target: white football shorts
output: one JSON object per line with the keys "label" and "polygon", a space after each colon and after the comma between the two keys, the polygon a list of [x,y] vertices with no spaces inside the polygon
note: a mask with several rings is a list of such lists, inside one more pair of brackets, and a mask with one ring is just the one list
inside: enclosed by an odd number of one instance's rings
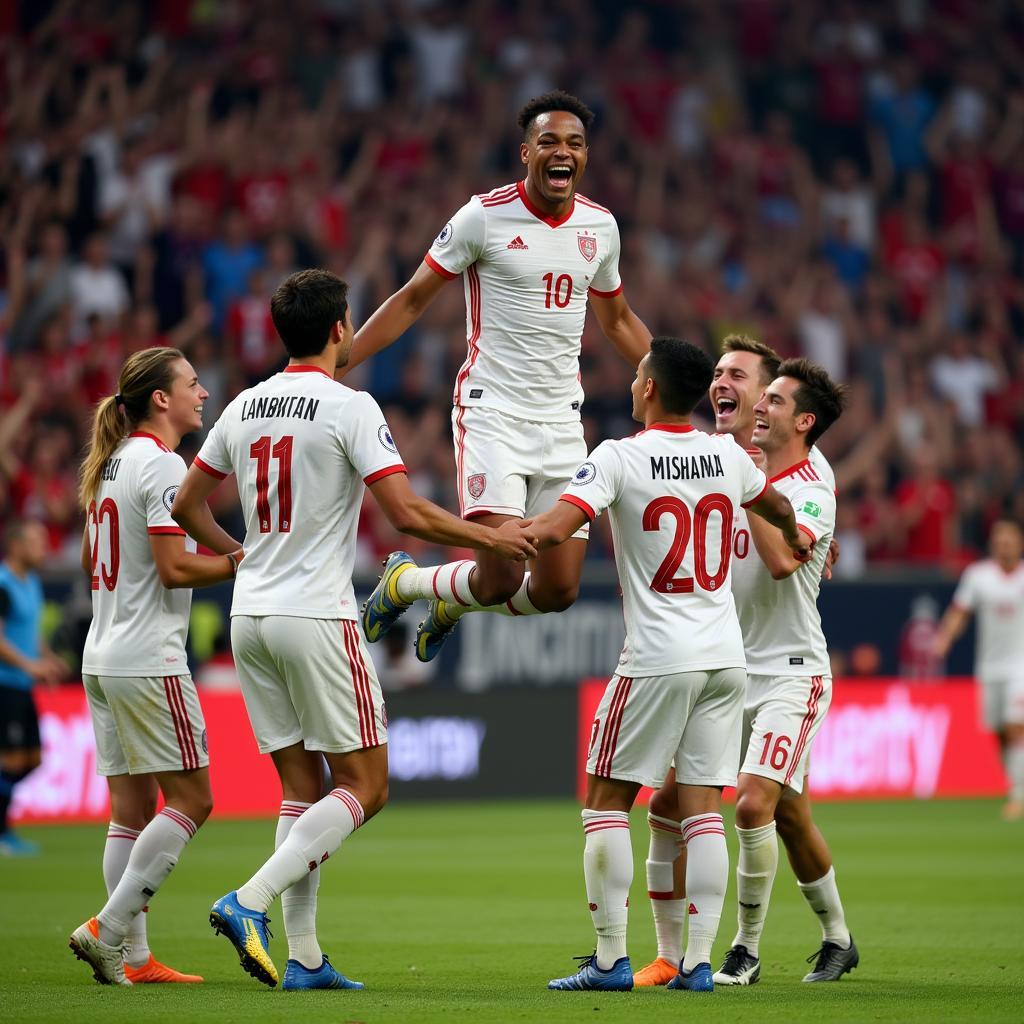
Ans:
{"label": "white football shorts", "polygon": [[209,764],[207,735],[202,711],[194,683],[190,675],[159,677],[118,677],[83,674],[83,681],[95,733],[97,773],[103,776],[189,770],[205,767]]}
{"label": "white football shorts", "polygon": [[[524,517],[548,511],[562,495],[574,473],[588,455],[581,422],[544,423],[518,419],[495,409],[456,406],[452,414],[458,490],[461,514],[465,518],[487,513]],[[589,536],[589,522],[573,535],[584,540]]]}
{"label": "white football shorts", "polygon": [[372,662],[365,650],[359,624],[348,619],[318,619],[289,616],[235,616],[231,620],[231,643],[250,723],[260,751],[265,754],[302,741],[306,749],[338,754],[387,743],[387,719],[380,685]]}
{"label": "white football shorts", "polygon": [[690,785],[731,786],[736,784],[746,674],[743,668],[728,668],[702,672],[689,672],[639,678],[611,677],[593,720],[587,768],[588,774],[660,788],[674,759],[677,782]]}
{"label": "white football shorts", "polygon": [[999,732],[1009,725],[1024,725],[1024,673],[1011,676],[990,677],[980,676],[978,689],[981,721],[989,731]]}
{"label": "white football shorts", "polygon": [[802,790],[809,763],[810,748],[831,703],[832,681],[831,676],[785,677],[749,674],[743,718],[743,748],[745,755],[740,771],[774,780],[798,793]]}

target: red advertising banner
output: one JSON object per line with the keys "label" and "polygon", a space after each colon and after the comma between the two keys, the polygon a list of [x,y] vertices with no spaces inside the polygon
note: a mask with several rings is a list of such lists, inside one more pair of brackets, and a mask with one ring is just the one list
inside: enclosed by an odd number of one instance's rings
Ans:
{"label": "red advertising banner", "polygon": [[[835,680],[831,707],[813,744],[809,790],[816,799],[916,798],[1002,795],[1007,791],[996,741],[979,723],[977,689],[973,680],[963,678],[908,682],[897,679],[882,678],[866,680]],[[585,764],[592,733],[593,718],[606,684],[605,680],[590,680],[581,684],[578,720],[578,789],[581,800],[585,790]]]}

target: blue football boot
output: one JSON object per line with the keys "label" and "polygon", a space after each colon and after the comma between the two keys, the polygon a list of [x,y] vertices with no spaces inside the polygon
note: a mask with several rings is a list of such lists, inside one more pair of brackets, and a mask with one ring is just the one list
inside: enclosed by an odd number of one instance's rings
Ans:
{"label": "blue football boot", "polygon": [[328,957],[324,954],[321,966],[315,969],[309,969],[293,958],[287,961],[282,988],[287,991],[322,989],[340,989],[361,990],[365,987],[363,983],[349,979],[335,969],[330,963]]}
{"label": "blue football boot", "polygon": [[633,987],[633,974],[628,956],[620,958],[607,970],[602,970],[598,967],[596,953],[585,957],[575,957],[581,963],[578,972],[568,977],[553,979],[548,984],[548,989],[566,991],[598,990],[603,991],[631,991]]}
{"label": "blue football boot", "polygon": [[398,577],[410,567],[415,568],[416,564],[409,554],[403,551],[395,551],[390,554],[383,564],[384,570],[374,590],[362,607],[362,623],[364,634],[368,642],[375,643],[387,633],[411,604],[400,597],[397,588]]}
{"label": "blue football boot", "polygon": [[418,626],[416,638],[416,658],[422,662],[429,662],[439,653],[444,643],[454,630],[458,622],[458,618],[451,618],[448,613],[448,605],[442,600],[436,599],[429,602],[427,616]]}
{"label": "blue football boot", "polygon": [[681,961],[679,973],[668,983],[667,988],[677,990],[681,989],[696,992],[714,992],[713,976],[710,963],[699,963],[689,972],[684,971]]}
{"label": "blue football boot", "polygon": [[211,909],[209,920],[216,933],[225,935],[237,950],[242,968],[253,977],[271,987],[278,983],[279,977],[277,970],[269,954],[269,920],[266,914],[242,906],[238,901],[235,890],[216,901]]}

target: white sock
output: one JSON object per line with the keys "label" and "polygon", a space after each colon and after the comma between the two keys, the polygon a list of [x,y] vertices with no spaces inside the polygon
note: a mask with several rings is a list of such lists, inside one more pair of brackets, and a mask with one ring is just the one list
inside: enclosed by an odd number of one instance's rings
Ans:
{"label": "white sock", "polygon": [[629,815],[625,812],[583,809],[582,816],[585,835],[584,872],[588,901],[597,937],[597,966],[604,971],[611,968],[618,959],[626,956],[626,936],[629,888],[633,877],[633,860],[629,829]]}
{"label": "white sock", "polygon": [[97,916],[99,922],[100,940],[110,945],[119,945],[125,938],[135,917],[155,894],[173,869],[183,848],[196,833],[198,826],[188,817],[174,808],[165,806],[138,835],[122,876],[104,907]]}
{"label": "white sock", "polygon": [[[112,894],[123,875],[139,832],[111,821],[109,825],[103,854],[102,867],[104,880],[108,896]],[[133,919],[125,938],[125,962],[132,967],[139,967],[145,964],[150,956],[147,932],[146,907]]]}
{"label": "white sock", "polygon": [[440,566],[406,570],[399,577],[396,585],[400,595],[404,600],[431,599],[439,597],[444,601],[446,614],[455,621],[467,612],[482,611],[509,616],[537,615],[544,613],[534,605],[529,595],[530,573],[526,573],[518,590],[507,602],[495,605],[482,605],[473,594],[470,578],[475,562],[459,562]]}
{"label": "white sock", "polygon": [[658,945],[658,957],[676,965],[682,958],[682,933],[686,918],[686,899],[672,899],[674,884],[674,863],[680,855],[682,844],[682,832],[678,822],[649,813],[648,822],[651,834],[648,858],[646,862],[647,886],[653,914]]}
{"label": "white sock", "polygon": [[1010,745],[1007,749],[1005,757],[1005,767],[1010,785],[1009,799],[1020,802],[1024,802],[1024,742],[1018,741]]}
{"label": "white sock", "polygon": [[848,948],[850,944],[850,934],[845,922],[845,917],[835,878],[834,866],[830,868],[826,875],[816,881],[806,884],[798,881],[799,888],[811,908],[819,918],[823,933],[823,940],[835,943],[842,948]]}
{"label": "white sock", "polygon": [[739,854],[736,873],[738,909],[738,930],[732,945],[744,945],[752,956],[757,957],[760,936],[763,930],[772,888],[778,865],[778,849],[775,821],[767,825],[752,829],[735,828],[739,842]]}
{"label": "white sock", "polygon": [[265,912],[274,899],[307,875],[317,871],[318,866],[339,848],[342,842],[364,822],[363,808],[352,794],[345,789],[337,788],[308,808],[294,823],[286,839],[250,880],[238,889],[237,898],[242,905],[257,911]]}
{"label": "white sock", "polygon": [[[288,956],[308,968],[315,969],[322,965],[323,955],[316,933],[317,891],[319,886],[320,872],[318,867],[298,880],[281,895],[284,926],[288,943]],[[280,808],[275,838],[275,850],[282,846],[300,816],[312,805],[308,803],[292,801],[283,801]]]}
{"label": "white sock", "polygon": [[706,813],[685,818],[681,823],[682,835],[687,851],[686,874],[686,901],[688,908],[688,926],[687,945],[682,968],[689,972],[700,963],[710,963],[712,945],[717,935],[728,881],[729,862],[722,815],[718,813]]}

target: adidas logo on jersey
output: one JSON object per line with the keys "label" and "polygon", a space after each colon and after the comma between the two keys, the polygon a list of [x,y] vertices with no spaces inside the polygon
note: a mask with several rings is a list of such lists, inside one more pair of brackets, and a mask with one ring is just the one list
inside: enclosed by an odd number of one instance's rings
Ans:
{"label": "adidas logo on jersey", "polygon": [[514,250],[528,250],[528,246],[518,234],[507,246],[507,249]]}

